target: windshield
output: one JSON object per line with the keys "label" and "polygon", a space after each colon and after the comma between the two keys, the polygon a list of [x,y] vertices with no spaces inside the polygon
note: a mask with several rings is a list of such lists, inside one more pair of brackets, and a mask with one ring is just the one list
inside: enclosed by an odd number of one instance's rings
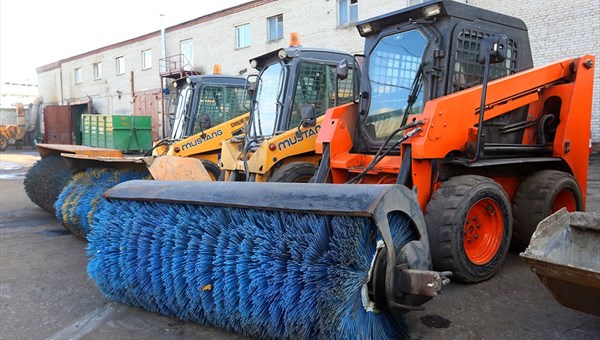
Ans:
{"label": "windshield", "polygon": [[247,111],[248,104],[245,100],[244,91],[244,87],[234,87],[230,85],[205,85],[202,89],[195,116],[193,135],[210,128],[217,126],[227,121],[235,118],[243,114]]}
{"label": "windshield", "polygon": [[[368,65],[368,72],[370,79],[371,97],[368,117],[365,121],[365,130],[370,139],[376,141],[381,141],[385,139],[402,124],[404,113],[409,106],[409,94],[414,90],[416,95],[416,101],[412,104],[411,113],[420,113],[423,108],[423,93],[421,85],[422,79],[418,73],[427,41],[425,37],[417,30],[411,30],[387,36],[380,40],[369,56]],[[397,139],[402,136],[398,134],[393,139]]]}
{"label": "windshield", "polygon": [[277,63],[268,66],[264,69],[257,81],[255,101],[253,106],[254,110],[252,117],[252,126],[251,135],[256,137],[261,136],[270,136],[274,134],[277,114],[281,104],[279,96],[281,87],[283,83],[283,68],[281,63]]}
{"label": "windshield", "polygon": [[186,85],[185,87],[178,89],[176,95],[173,99],[176,106],[175,108],[174,117],[173,129],[171,134],[171,138],[175,140],[181,139],[185,137],[186,129],[185,130],[187,118],[186,113],[187,109],[190,103],[192,88],[190,85]]}

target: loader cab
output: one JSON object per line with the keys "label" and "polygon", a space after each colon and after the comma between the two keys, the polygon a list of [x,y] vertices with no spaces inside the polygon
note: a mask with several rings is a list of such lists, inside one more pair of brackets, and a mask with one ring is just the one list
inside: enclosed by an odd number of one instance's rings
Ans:
{"label": "loader cab", "polygon": [[239,77],[219,75],[196,75],[179,79],[173,84],[177,91],[174,92],[171,101],[175,106],[171,137],[172,140],[180,140],[186,137],[192,136],[214,127],[248,112],[250,101],[244,90],[246,82],[244,77]]}
{"label": "loader cab", "polygon": [[[392,135],[394,130],[410,122],[412,115],[422,113],[425,104],[430,100],[457,92],[482,83],[482,67],[477,61],[479,43],[484,36],[504,33],[508,38],[507,58],[503,63],[495,64],[490,69],[490,79],[497,79],[533,67],[527,31],[524,22],[516,18],[484,10],[454,1],[441,0],[427,2],[357,23],[358,32],[365,38],[365,57],[363,73],[361,79],[361,91],[359,108],[360,116],[353,152],[373,153],[388,139],[399,139],[401,134]],[[501,119],[512,122],[522,120],[526,114],[526,108]],[[519,135],[497,137],[516,141],[521,139]],[[488,136],[501,135],[490,130]],[[399,154],[399,147],[394,153]]]}
{"label": "loader cab", "polygon": [[[249,137],[252,143],[257,143],[295,128],[302,122],[302,111],[306,112],[309,105],[314,108],[315,118],[323,115],[328,108],[333,107],[335,102],[341,104],[354,101],[358,96],[357,81],[358,73],[354,72],[355,64],[352,55],[332,50],[297,47],[289,47],[280,49],[251,60],[251,65],[259,71],[253,96],[250,122]],[[341,60],[347,60],[351,67],[348,78],[337,83],[339,87],[336,95],[335,90],[337,80],[336,67]]]}
{"label": "loader cab", "polygon": [[[315,153],[315,142],[327,109],[338,105],[357,101],[359,72],[357,64],[351,54],[332,50],[307,48],[296,46],[273,51],[250,61],[251,66],[259,71],[255,83],[247,132],[244,138],[234,138],[223,142],[220,163],[221,169],[225,171],[224,180],[229,181],[261,181],[306,182],[313,176],[321,157]],[[349,66],[348,76],[344,79],[338,79],[336,68],[343,59]]]}

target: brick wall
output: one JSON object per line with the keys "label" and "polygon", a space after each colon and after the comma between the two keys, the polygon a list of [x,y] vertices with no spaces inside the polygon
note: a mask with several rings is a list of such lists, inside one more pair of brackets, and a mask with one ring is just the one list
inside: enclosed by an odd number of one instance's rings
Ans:
{"label": "brick wall", "polygon": [[[534,64],[541,65],[566,58],[580,56],[586,54],[594,54],[600,60],[600,3],[596,1],[573,2],[561,0],[533,0],[527,1],[517,0],[492,1],[488,0],[468,0],[468,4],[521,18],[527,24],[529,32]],[[600,143],[600,65],[597,61],[595,68],[595,74],[591,129],[593,143]]]}

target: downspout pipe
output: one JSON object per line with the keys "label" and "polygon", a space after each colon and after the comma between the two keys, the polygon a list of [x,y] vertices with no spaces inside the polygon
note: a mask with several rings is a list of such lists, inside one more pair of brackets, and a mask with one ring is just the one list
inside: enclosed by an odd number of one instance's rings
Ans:
{"label": "downspout pipe", "polygon": [[[161,73],[167,72],[166,47],[166,41],[164,21],[165,14],[160,14],[160,21],[161,39],[162,65],[160,65]],[[159,119],[159,131],[162,131],[162,137],[166,136],[165,121],[165,102],[164,98],[166,94],[165,90],[167,86],[167,82],[165,78],[164,79],[161,74],[161,99],[162,115],[162,119]]]}
{"label": "downspout pipe", "polygon": [[32,132],[38,127],[40,112],[40,107],[43,101],[42,97],[40,96],[33,101],[33,103],[30,115],[29,123],[27,129],[28,132]]}
{"label": "downspout pipe", "polygon": [[162,72],[166,72],[166,40],[165,33],[164,20],[165,14],[160,14],[161,44],[161,53],[163,62],[160,68]]}

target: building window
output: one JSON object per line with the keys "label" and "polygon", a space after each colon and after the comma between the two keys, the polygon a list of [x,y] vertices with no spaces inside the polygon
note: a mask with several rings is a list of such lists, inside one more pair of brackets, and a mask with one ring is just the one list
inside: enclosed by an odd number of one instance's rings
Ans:
{"label": "building window", "polygon": [[191,39],[186,39],[188,40],[184,40],[180,41],[180,52],[184,57],[182,61],[182,65],[185,70],[193,70],[193,63],[194,59],[193,48],[193,40]]}
{"label": "building window", "polygon": [[274,16],[267,19],[268,23],[268,40],[269,42],[278,40],[283,39],[283,16],[282,14],[280,15]]}
{"label": "building window", "polygon": [[236,49],[244,48],[245,47],[249,47],[251,44],[250,28],[250,24],[245,24],[243,25],[237,26],[235,27],[236,37]]}
{"label": "building window", "polygon": [[102,77],[102,63],[100,62],[93,64],[94,75],[94,79],[97,80],[101,79]]}
{"label": "building window", "polygon": [[114,60],[116,60],[116,74],[119,75],[120,75],[124,74],[125,70],[124,59],[124,57],[120,56],[122,57],[118,57]]}
{"label": "building window", "polygon": [[338,0],[338,26],[347,26],[350,24],[356,23],[358,20],[358,0]]}
{"label": "building window", "polygon": [[142,70],[144,70],[152,68],[152,53],[151,49],[146,50],[142,51]]}
{"label": "building window", "polygon": [[77,68],[74,70],[75,84],[79,84],[82,83],[82,71],[81,67],[79,68]]}

